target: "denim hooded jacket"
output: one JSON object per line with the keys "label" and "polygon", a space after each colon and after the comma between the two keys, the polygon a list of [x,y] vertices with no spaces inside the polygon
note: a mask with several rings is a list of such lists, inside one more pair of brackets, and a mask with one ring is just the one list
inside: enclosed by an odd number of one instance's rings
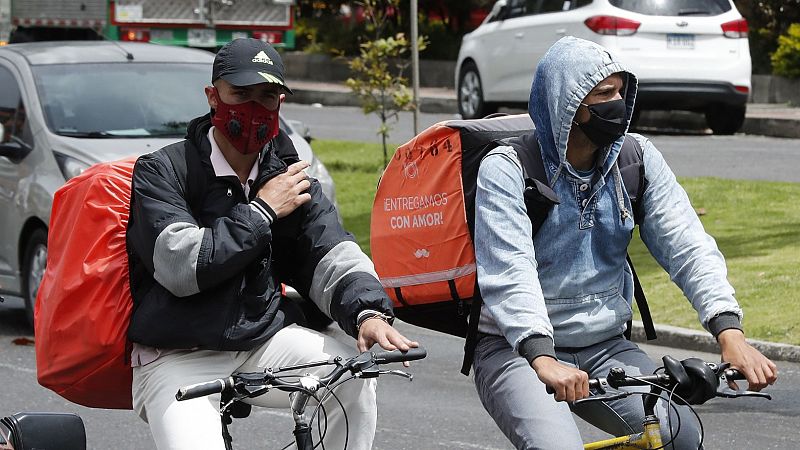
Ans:
{"label": "denim hooded jacket", "polygon": [[[480,332],[505,336],[514,349],[530,360],[542,354],[553,355],[553,347],[585,347],[622,334],[632,314],[633,281],[625,256],[634,225],[630,203],[616,163],[624,138],[599,151],[593,178],[583,180],[566,159],[567,143],[575,114],[583,98],[603,79],[614,73],[622,72],[628,121],[632,115],[637,86],[637,78],[603,48],[591,42],[567,36],[555,43],[538,64],[532,85],[529,107],[550,185],[560,198],[560,204],[555,205],[533,241],[523,198],[523,175],[515,150],[507,146],[495,148],[482,162],[477,179],[475,243],[479,285],[484,302],[479,324]],[[741,312],[728,280],[725,262],[712,237],[706,234],[687,196],[663,158],[650,140],[632,133],[643,148],[646,182],[641,206],[643,219],[639,232],[648,249],[690,301],[704,327],[715,335],[727,328],[740,328]]]}

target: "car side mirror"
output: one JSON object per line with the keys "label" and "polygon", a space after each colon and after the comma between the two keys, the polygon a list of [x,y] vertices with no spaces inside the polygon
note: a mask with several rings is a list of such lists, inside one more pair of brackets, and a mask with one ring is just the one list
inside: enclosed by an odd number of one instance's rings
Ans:
{"label": "car side mirror", "polygon": [[15,141],[3,142],[5,137],[5,129],[2,123],[0,126],[0,156],[3,156],[13,160],[19,160],[25,157],[29,152],[31,150]]}
{"label": "car side mirror", "polygon": [[57,448],[63,450],[86,450],[86,436],[85,429],[82,419],[75,414],[59,413],[19,413],[0,419],[0,424],[10,431],[10,443],[15,450],[27,450]]}

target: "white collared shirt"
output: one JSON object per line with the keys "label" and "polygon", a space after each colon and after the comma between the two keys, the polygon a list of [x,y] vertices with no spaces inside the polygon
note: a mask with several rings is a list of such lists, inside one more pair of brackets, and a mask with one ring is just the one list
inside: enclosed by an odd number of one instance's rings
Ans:
{"label": "white collared shirt", "polygon": [[[210,159],[212,166],[217,177],[230,176],[238,177],[238,175],[231,166],[220,149],[214,137],[214,125],[208,130],[208,139],[212,148]],[[256,178],[258,173],[259,163],[262,157],[260,153],[258,159],[254,162],[247,179],[246,183],[241,183],[243,189],[246,197],[249,198],[250,189]]]}

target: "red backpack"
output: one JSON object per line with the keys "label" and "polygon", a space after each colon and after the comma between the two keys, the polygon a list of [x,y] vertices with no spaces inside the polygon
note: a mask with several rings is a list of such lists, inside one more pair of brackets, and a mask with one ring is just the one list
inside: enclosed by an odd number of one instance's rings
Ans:
{"label": "red backpack", "polygon": [[71,401],[89,407],[124,409],[132,409],[130,351],[126,336],[132,307],[129,280],[126,235],[131,193],[131,181],[135,158],[115,162],[97,164],[70,180],[55,193],[49,227],[47,266],[36,299],[34,320],[38,383]]}
{"label": "red backpack", "polygon": [[[131,346],[126,337],[133,305],[130,289],[126,234],[130,209],[132,176],[136,157],[113,162],[96,164],[70,180],[55,193],[49,227],[47,266],[36,299],[34,320],[38,383],[73,402],[90,407],[132,410],[132,369],[130,363]],[[166,153],[177,175],[190,171],[182,146],[173,146]],[[203,182],[187,185],[185,195],[190,207],[201,201],[205,186]]]}

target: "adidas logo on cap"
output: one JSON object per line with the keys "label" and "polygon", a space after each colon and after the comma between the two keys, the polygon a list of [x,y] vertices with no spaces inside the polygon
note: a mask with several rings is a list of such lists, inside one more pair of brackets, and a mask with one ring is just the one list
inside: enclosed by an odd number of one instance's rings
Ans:
{"label": "adidas logo on cap", "polygon": [[252,60],[252,62],[259,63],[264,63],[268,64],[273,65],[273,62],[264,51],[260,51]]}

